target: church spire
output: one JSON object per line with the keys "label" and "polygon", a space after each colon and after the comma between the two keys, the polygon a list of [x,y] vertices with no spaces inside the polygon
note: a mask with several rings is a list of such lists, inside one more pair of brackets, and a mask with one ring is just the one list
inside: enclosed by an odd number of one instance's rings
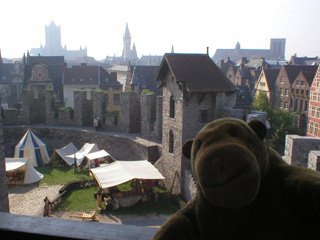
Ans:
{"label": "church spire", "polygon": [[174,53],[174,46],[172,44],[171,53]]}

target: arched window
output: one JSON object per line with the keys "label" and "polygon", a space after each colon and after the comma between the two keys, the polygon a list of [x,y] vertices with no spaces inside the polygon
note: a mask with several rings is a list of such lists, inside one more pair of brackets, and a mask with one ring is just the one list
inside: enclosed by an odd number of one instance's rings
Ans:
{"label": "arched window", "polygon": [[175,116],[175,101],[172,95],[171,94],[170,101],[170,118],[174,118]]}
{"label": "arched window", "polygon": [[172,130],[170,130],[169,133],[169,153],[173,153],[174,145],[174,135]]}

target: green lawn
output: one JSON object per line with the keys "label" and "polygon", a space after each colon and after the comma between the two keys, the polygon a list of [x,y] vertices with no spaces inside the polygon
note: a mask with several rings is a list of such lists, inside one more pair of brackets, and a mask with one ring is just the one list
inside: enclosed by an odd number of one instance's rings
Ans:
{"label": "green lawn", "polygon": [[[143,215],[151,213],[160,214],[172,214],[185,205],[185,203],[176,197],[172,198],[168,192],[156,187],[156,190],[159,194],[159,201],[157,202],[151,201],[142,203],[138,203],[133,206],[106,211],[107,210],[98,211],[97,206],[97,202],[93,195],[97,191],[97,187],[87,187],[80,189],[74,190],[66,193],[61,204],[57,205],[56,211],[88,211],[96,210],[98,213],[105,214],[109,213],[123,215],[129,215],[134,214],[139,215]],[[74,169],[71,167],[53,168],[55,167],[37,167],[36,170],[43,174],[44,178],[40,182],[40,184],[45,183],[49,185],[55,185],[62,184],[74,180],[90,180],[89,171],[85,169],[83,173],[74,174]],[[127,191],[131,189],[130,182],[127,182],[118,186],[121,191]]]}
{"label": "green lawn", "polygon": [[43,174],[44,178],[40,181],[40,184],[45,183],[49,185],[56,185],[63,184],[69,181],[74,180],[90,180],[89,171],[85,169],[82,173],[74,174],[74,170],[73,167],[61,167],[57,168],[51,167],[36,167],[36,170]]}
{"label": "green lawn", "polygon": [[84,188],[72,191],[71,193],[67,193],[67,194],[63,199],[62,203],[58,206],[57,210],[66,211],[86,211],[97,210],[97,203],[95,197],[94,199],[94,194],[96,191],[96,187],[90,187],[88,188]]}
{"label": "green lawn", "polygon": [[[97,201],[94,197],[94,192],[98,190],[95,187],[82,188],[84,189],[75,190],[65,196],[63,202],[57,207],[56,211],[85,211],[89,212],[94,210],[101,214],[110,214],[108,213],[123,215],[144,215],[152,213],[159,214],[171,214],[175,213],[178,209],[177,204],[173,204],[171,199],[169,193],[165,192],[160,194],[158,202],[151,201],[142,203],[141,202],[129,207],[120,208],[116,210],[105,210],[99,211],[97,208]],[[184,201],[179,201],[181,207],[185,205]],[[103,207],[103,201],[102,205]]]}

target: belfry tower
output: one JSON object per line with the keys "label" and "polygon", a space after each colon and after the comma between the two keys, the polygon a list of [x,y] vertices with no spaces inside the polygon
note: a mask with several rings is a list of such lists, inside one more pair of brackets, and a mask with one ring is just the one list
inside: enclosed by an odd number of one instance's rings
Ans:
{"label": "belfry tower", "polygon": [[128,28],[128,24],[127,22],[126,27],[125,33],[123,37],[123,42],[124,46],[122,56],[123,57],[125,61],[129,61],[131,57],[130,55],[131,51],[131,36]]}

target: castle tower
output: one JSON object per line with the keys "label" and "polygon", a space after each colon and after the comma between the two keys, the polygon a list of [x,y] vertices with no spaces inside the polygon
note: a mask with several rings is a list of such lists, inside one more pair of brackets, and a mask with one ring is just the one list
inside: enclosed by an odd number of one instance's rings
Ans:
{"label": "castle tower", "polygon": [[125,35],[124,33],[123,42],[124,45],[122,57],[126,60],[124,61],[128,61],[130,60],[131,44],[131,37],[128,27],[128,22],[126,25]]}
{"label": "castle tower", "polygon": [[186,159],[182,154],[182,145],[189,139],[194,138],[199,131],[204,125],[212,120],[223,117],[222,107],[232,108],[235,104],[237,87],[230,81],[229,81],[214,63],[207,54],[184,54],[166,53],[159,67],[155,80],[160,82],[160,86],[163,90],[162,121],[162,157],[156,164],[159,170],[166,178],[165,184],[168,189],[172,188],[173,193],[180,194],[186,199],[190,200],[192,194],[187,186],[187,182],[191,175],[191,167],[190,160]]}

